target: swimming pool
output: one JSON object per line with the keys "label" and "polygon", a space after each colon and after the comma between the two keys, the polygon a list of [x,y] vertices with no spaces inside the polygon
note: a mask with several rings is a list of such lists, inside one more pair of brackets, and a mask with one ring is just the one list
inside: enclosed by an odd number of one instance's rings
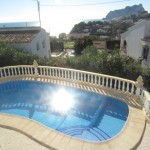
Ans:
{"label": "swimming pool", "polygon": [[97,142],[100,141],[104,141],[113,137],[117,135],[123,128],[127,119],[129,111],[127,104],[114,98],[108,97],[91,92],[85,91],[70,87],[49,83],[36,82],[30,81],[16,81],[12,82],[0,83],[0,112],[5,113],[17,115],[29,118],[37,121],[53,129],[71,136],[85,140]]}

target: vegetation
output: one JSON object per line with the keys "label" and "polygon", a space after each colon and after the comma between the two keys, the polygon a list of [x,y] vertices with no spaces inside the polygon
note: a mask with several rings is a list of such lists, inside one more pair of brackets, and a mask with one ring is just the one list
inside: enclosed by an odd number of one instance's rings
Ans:
{"label": "vegetation", "polygon": [[11,44],[7,43],[0,43],[0,67],[6,66],[17,65],[30,65],[32,64],[34,59],[36,59],[40,65],[51,66],[64,67],[83,70],[88,71],[94,72],[116,76],[133,80],[136,80],[139,75],[142,75],[144,79],[145,86],[149,88],[150,88],[150,68],[146,69],[146,70],[141,67],[140,61],[134,59],[128,56],[118,54],[118,50],[111,52],[113,53],[108,53],[105,51],[98,52],[95,47],[91,46],[88,46],[83,50],[82,55],[78,55],[75,57],[68,57],[62,58],[64,57],[54,58],[49,58],[51,59],[45,58],[39,58],[39,57],[28,52],[24,52],[23,50],[19,50],[13,47]]}
{"label": "vegetation", "polygon": [[28,52],[23,51],[22,49],[18,49],[18,50],[12,45],[9,43],[0,43],[0,67],[7,66],[16,65],[23,64],[21,65],[28,64],[32,64],[33,60],[38,58],[39,57]]}
{"label": "vegetation", "polygon": [[123,17],[119,18],[121,19],[116,20],[104,21],[105,20],[94,21],[90,21],[86,23],[87,22],[81,22],[75,25],[74,26],[71,31],[70,33],[82,33],[87,32],[91,34],[89,35],[99,35],[97,36],[103,35],[110,36],[110,38],[115,38],[120,36],[120,34],[124,32],[131,26],[136,22],[142,19],[149,19],[150,17],[150,13],[149,13],[145,11],[137,14],[133,14],[129,16]]}
{"label": "vegetation", "polygon": [[58,52],[59,51],[60,52],[64,50],[64,45],[62,39],[60,39],[53,37],[55,38],[50,37],[50,41],[51,51],[54,52]]}
{"label": "vegetation", "polygon": [[82,39],[78,39],[76,40],[74,46],[76,56],[77,55],[81,54],[84,49],[88,46],[93,45],[93,42],[91,38],[89,37],[85,37]]}
{"label": "vegetation", "polygon": [[74,43],[75,45],[74,41],[67,41],[65,42],[64,43],[64,49],[74,49]]}

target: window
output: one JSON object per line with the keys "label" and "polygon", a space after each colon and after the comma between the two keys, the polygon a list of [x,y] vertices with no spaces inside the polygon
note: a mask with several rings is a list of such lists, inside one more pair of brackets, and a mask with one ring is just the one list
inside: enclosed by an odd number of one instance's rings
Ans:
{"label": "window", "polygon": [[41,50],[40,49],[40,47],[38,41],[36,45],[37,51]]}
{"label": "window", "polygon": [[45,48],[45,40],[42,41],[43,48]]}
{"label": "window", "polygon": [[143,47],[143,58],[147,60],[148,55],[149,51],[149,47],[147,45]]}
{"label": "window", "polygon": [[125,39],[124,43],[123,47],[124,46],[125,49],[127,47],[127,43]]}

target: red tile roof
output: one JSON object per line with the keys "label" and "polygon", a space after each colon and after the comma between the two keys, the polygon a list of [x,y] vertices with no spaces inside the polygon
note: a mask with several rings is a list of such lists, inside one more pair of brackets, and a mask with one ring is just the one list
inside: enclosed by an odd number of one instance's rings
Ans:
{"label": "red tile roof", "polygon": [[6,30],[2,31],[4,30],[0,30],[0,42],[5,42],[20,43],[27,43],[31,42],[36,35],[37,35],[40,30],[8,30],[8,31]]}

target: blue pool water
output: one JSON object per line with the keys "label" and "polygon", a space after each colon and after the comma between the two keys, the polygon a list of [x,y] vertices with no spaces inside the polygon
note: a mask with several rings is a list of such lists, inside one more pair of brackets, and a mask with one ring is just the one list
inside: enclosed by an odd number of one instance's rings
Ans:
{"label": "blue pool water", "polygon": [[[37,121],[51,128],[77,138],[93,141],[103,141],[112,138],[120,132],[124,126],[127,119],[129,110],[127,104],[116,99],[109,97],[104,96],[94,93],[69,87],[48,83],[37,82],[25,81],[13,81],[15,82],[0,83],[0,113],[5,113],[17,115],[29,118]],[[61,94],[57,91],[63,90],[70,94],[74,101],[72,107],[66,111],[60,111],[53,107],[52,102],[54,98],[54,93],[59,98],[57,105],[60,105],[60,109],[63,103],[60,102],[65,101],[63,95],[59,96],[56,94]]]}

